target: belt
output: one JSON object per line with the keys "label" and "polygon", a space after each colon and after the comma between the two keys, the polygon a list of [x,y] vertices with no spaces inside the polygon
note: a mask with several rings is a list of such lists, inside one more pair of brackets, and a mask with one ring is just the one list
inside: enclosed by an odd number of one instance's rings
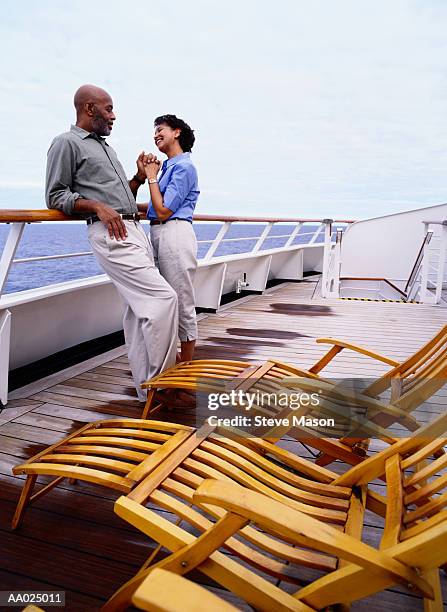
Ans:
{"label": "belt", "polygon": [[[140,218],[139,213],[131,213],[121,214],[120,212],[120,217],[124,220],[132,220],[138,222],[139,222]],[[100,221],[99,217],[97,215],[93,215],[93,216],[89,218],[86,221],[88,226],[98,221]]]}
{"label": "belt", "polygon": [[165,221],[161,221],[157,219],[158,220],[152,219],[150,221],[150,225],[161,225],[165,224],[170,221],[185,221],[190,223],[192,222],[187,219],[173,218],[175,219],[170,218]]}

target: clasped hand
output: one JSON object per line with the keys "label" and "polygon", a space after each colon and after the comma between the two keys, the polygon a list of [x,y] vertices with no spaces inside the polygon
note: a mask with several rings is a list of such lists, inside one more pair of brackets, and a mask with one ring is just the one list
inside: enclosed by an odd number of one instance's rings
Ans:
{"label": "clasped hand", "polygon": [[143,157],[143,163],[145,172],[148,179],[155,179],[159,171],[161,164],[161,162],[154,154],[150,153]]}

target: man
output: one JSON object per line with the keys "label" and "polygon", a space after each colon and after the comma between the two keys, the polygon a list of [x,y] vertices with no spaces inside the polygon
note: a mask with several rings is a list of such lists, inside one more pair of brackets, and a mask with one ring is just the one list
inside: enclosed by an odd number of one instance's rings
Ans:
{"label": "man", "polygon": [[80,214],[87,219],[89,242],[99,262],[114,284],[126,305],[123,324],[130,365],[140,401],[145,401],[147,393],[140,388],[141,384],[175,363],[178,316],[176,293],[162,277],[155,266],[151,244],[139,222],[138,210],[135,199],[138,189],[146,181],[144,152],[137,158],[137,173],[129,182],[114,150],[109,146],[104,137],[110,135],[115,117],[112,100],[107,92],[93,85],[84,85],[77,90],[74,99],[77,121],[70,131],[57,136],[52,143],[48,152],[46,183],[46,201],[48,208],[56,208],[68,215]]}

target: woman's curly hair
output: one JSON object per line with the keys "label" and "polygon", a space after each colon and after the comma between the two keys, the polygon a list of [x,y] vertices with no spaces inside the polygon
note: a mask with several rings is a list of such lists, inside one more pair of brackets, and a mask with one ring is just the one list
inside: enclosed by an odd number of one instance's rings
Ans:
{"label": "woman's curly hair", "polygon": [[154,126],[158,126],[162,124],[166,124],[173,129],[180,129],[179,142],[181,149],[185,152],[190,152],[194,144],[195,140],[194,132],[186,122],[172,114],[166,114],[156,118],[154,122]]}

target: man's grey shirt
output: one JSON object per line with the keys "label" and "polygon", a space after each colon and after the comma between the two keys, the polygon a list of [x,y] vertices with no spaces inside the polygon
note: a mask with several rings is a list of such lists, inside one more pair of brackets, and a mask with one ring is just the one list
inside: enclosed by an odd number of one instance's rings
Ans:
{"label": "man's grey shirt", "polygon": [[135,199],[130,188],[123,168],[118,159],[114,150],[106,143],[105,139],[76,126],[72,125],[69,132],[63,133],[54,139],[49,149],[47,157],[46,186],[46,203],[48,208],[58,209],[69,215],[75,214],[74,207],[76,200],[80,198],[95,200],[107,204],[121,213],[134,213],[138,211]]}

